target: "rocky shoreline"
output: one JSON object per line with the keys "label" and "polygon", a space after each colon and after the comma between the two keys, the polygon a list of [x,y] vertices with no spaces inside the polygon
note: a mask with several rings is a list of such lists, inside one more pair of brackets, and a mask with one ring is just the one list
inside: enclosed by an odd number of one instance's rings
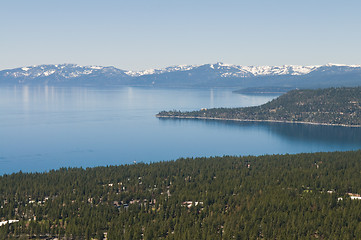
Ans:
{"label": "rocky shoreline", "polygon": [[215,120],[220,121],[218,120],[228,121],[247,122],[263,122],[280,123],[305,124],[312,125],[331,126],[351,127],[359,128],[361,125],[353,125],[341,124],[321,123],[312,122],[296,121],[292,121],[272,120],[267,120],[247,119],[232,119],[222,118],[202,117],[180,116],[166,116],[157,114],[156,117],[159,118],[167,118],[186,119],[192,119],[211,120]]}

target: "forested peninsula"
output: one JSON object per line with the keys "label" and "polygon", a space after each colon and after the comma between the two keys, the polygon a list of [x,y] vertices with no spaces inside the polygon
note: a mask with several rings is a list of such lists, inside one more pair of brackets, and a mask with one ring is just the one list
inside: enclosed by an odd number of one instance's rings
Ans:
{"label": "forested peninsula", "polygon": [[239,108],[222,108],[202,109],[198,111],[183,112],[179,111],[163,111],[157,114],[156,117],[177,118],[212,119],[217,120],[250,121],[286,122],[291,123],[321,124],[324,125],[336,125],[352,127],[361,127],[361,87],[355,87],[353,88],[333,88],[310,90],[292,90],[269,102],[260,106]]}
{"label": "forested peninsula", "polygon": [[203,158],[189,158],[166,162],[90,168],[65,168],[44,173],[19,173],[0,176],[0,239],[142,239],[361,239],[361,180],[361,151],[319,153],[288,155],[275,155],[235,157],[231,156]]}

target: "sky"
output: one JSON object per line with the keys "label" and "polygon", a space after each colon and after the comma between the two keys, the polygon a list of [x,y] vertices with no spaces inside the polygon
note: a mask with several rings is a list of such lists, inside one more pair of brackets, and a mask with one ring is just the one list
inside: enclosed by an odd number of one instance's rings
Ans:
{"label": "sky", "polygon": [[81,65],[91,65],[112,66],[127,70],[141,70],[183,64],[200,64],[221,62],[239,65],[321,65],[329,63],[361,64],[361,1],[357,0],[334,1],[330,0],[272,0],[224,0],[220,1],[208,0],[85,0],[0,0],[0,70],[25,66],[44,64],[74,63]]}

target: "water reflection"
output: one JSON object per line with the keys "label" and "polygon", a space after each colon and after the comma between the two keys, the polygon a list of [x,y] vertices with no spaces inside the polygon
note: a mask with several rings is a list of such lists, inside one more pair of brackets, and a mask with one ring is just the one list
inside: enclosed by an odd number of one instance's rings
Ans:
{"label": "water reflection", "polygon": [[214,91],[212,88],[210,91],[210,108],[214,108]]}
{"label": "water reflection", "polygon": [[227,155],[252,155],[322,151],[348,150],[361,148],[361,129],[337,127],[290,124],[261,123],[197,120],[157,119],[155,114],[163,110],[178,109],[184,111],[214,107],[236,107],[262,104],[276,97],[275,95],[263,95],[259,96],[235,94],[230,89],[167,89],[126,87],[122,88],[50,87],[0,87],[0,174],[22,171],[42,171],[64,167],[89,167],[103,165],[132,163],[134,160],[148,162],[171,160],[183,157]]}
{"label": "water reflection", "polygon": [[[180,127],[184,126],[188,122],[192,122],[192,124],[204,124],[214,128],[221,128],[233,130],[251,130],[258,129],[273,135],[277,135],[281,138],[289,142],[302,143],[306,143],[310,144],[315,143],[329,145],[347,146],[351,149],[357,148],[361,148],[361,128],[357,128],[336,126],[310,125],[306,124],[288,123],[253,122],[246,122],[214,120],[186,119],[178,119],[160,118],[159,121],[166,125],[176,125]],[[343,148],[338,150],[344,150]]]}

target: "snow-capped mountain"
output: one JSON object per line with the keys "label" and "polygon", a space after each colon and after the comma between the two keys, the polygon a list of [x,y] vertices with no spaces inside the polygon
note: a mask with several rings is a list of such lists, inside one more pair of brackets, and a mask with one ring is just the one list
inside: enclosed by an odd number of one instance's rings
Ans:
{"label": "snow-capped mountain", "polygon": [[361,65],[352,65],[334,64],[330,63],[325,65],[305,66],[294,65],[272,66],[244,66],[227,64],[219,62],[215,64],[195,65],[181,65],[169,67],[162,69],[151,69],[137,72],[129,71],[125,74],[136,77],[145,75],[160,74],[179,71],[189,71],[195,69],[199,67],[207,67],[214,70],[219,72],[221,77],[249,77],[266,76],[289,75],[304,75],[321,68],[326,68],[328,69],[336,67],[340,70],[340,69],[347,70],[361,69]]}
{"label": "snow-capped mountain", "polygon": [[188,71],[202,66],[220,72],[220,77],[252,77],[256,76],[279,75],[300,75],[307,74],[321,66],[297,66],[293,65],[275,66],[246,66],[232,65],[219,62],[215,64],[195,65],[181,65],[169,67],[162,69],[151,69],[137,72],[131,71],[125,73],[129,75],[135,77],[146,75],[159,74],[180,71]]}
{"label": "snow-capped mountain", "polygon": [[300,87],[347,86],[361,85],[361,65],[352,65],[330,64],[314,66],[299,66],[295,65],[273,66],[243,66],[220,63],[215,64],[193,65],[183,65],[173,66],[162,69],[152,69],[141,71],[126,71],[114,67],[92,66],[81,66],[74,64],[44,65],[32,66],[0,71],[0,84],[43,84],[92,85],[133,85],[185,87],[240,87],[275,86]]}
{"label": "snow-capped mountain", "polygon": [[172,66],[161,69],[151,69],[140,71],[127,71],[126,74],[133,77],[137,77],[145,75],[159,74],[171,72],[182,71],[188,71],[193,69],[194,68],[200,66],[198,65],[179,65],[175,66]]}
{"label": "snow-capped mountain", "polygon": [[112,76],[116,77],[121,76],[127,77],[128,75],[123,71],[119,69],[112,67],[90,66],[81,66],[74,64],[61,64],[57,65],[45,65],[31,66],[19,68],[8,70],[0,71],[0,81],[4,78],[18,80],[22,82],[26,82],[30,80],[39,79],[52,79],[59,80],[70,79],[74,79],[83,77],[88,76]]}

